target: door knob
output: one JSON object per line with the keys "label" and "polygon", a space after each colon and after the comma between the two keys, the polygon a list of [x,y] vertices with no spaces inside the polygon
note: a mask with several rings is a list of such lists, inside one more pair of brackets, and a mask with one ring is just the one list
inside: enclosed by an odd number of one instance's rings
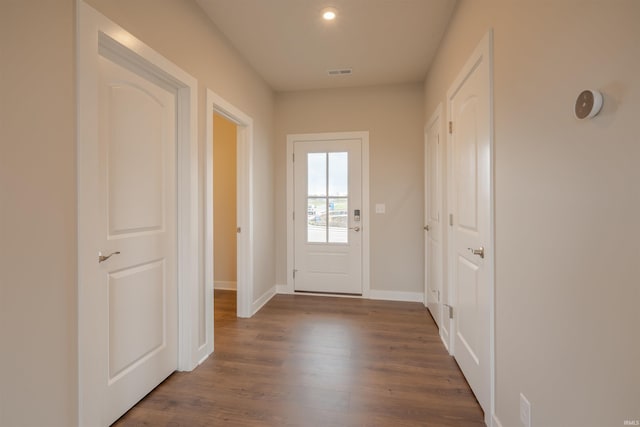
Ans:
{"label": "door knob", "polygon": [[111,256],[115,255],[120,254],[119,250],[108,255],[102,255],[101,251],[100,253],[99,251],[99,263],[101,263],[104,261],[108,260]]}
{"label": "door knob", "polygon": [[430,232],[430,226],[428,225],[426,225],[422,228],[424,228],[424,230],[428,232],[429,230]]}
{"label": "door knob", "polygon": [[353,231],[358,232],[360,231],[360,227],[358,226],[354,226],[356,227],[349,227],[350,230],[355,230]]}
{"label": "door knob", "polygon": [[473,255],[477,255],[484,259],[484,247],[479,247],[481,248],[477,249],[468,248],[468,250],[472,252]]}

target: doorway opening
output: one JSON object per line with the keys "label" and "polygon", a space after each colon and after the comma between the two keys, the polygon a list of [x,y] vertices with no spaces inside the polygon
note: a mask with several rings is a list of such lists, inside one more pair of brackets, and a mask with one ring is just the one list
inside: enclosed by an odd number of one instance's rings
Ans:
{"label": "doorway opening", "polygon": [[[215,286],[218,281],[218,288],[232,288],[235,281],[236,299],[236,317],[252,317],[253,269],[252,255],[253,250],[252,168],[251,164],[253,137],[253,121],[251,117],[212,91],[207,89],[207,108],[206,112],[207,128],[205,158],[205,192],[204,196],[205,212],[205,279],[209,293],[206,304],[213,304]],[[213,315],[207,319],[207,325],[213,329],[214,321]],[[220,197],[216,194],[216,174],[220,185],[217,192],[221,192]],[[235,158],[234,165],[226,164],[231,158]],[[220,162],[213,159],[217,154],[222,157]],[[235,250],[231,240],[235,239]],[[235,202],[228,198],[235,196]],[[215,247],[216,240],[220,246]],[[228,139],[233,139],[235,133],[235,142]]]}
{"label": "doorway opening", "polygon": [[238,125],[215,111],[213,117],[213,243],[213,247],[214,328],[223,327],[226,322],[235,320],[237,316],[237,185],[237,141]]}

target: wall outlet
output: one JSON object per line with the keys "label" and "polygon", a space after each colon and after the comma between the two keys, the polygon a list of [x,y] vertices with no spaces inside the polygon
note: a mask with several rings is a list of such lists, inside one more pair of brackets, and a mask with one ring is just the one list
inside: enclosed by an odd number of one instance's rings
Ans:
{"label": "wall outlet", "polygon": [[521,422],[524,427],[531,427],[531,405],[527,398],[520,392],[520,418]]}

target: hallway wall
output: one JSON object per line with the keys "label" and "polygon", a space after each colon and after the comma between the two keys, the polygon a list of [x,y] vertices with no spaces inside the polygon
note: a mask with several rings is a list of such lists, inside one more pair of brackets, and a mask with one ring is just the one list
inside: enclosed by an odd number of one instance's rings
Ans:
{"label": "hallway wall", "polygon": [[[423,220],[423,96],[420,84],[397,85],[278,93],[276,100],[276,194],[277,284],[286,284],[286,138],[287,134],[354,131],[370,131],[370,204],[369,209],[371,224],[370,239],[371,289],[398,292],[423,292],[423,260],[424,252],[422,224]],[[374,206],[378,203],[386,203],[386,214],[374,214]]]}
{"label": "hallway wall", "polygon": [[77,407],[76,342],[76,231],[75,52],[74,48],[75,0],[39,2],[9,0],[0,2],[0,426],[67,426],[75,424]]}
{"label": "hallway wall", "polygon": [[[613,426],[640,419],[640,350],[638,304],[640,297],[638,252],[640,200],[640,145],[638,139],[638,117],[640,101],[640,2],[631,0],[597,1],[564,1],[460,0],[425,83],[425,122],[441,101],[446,106],[446,92],[469,55],[489,28],[494,28],[494,57],[496,332],[496,414],[504,427],[519,426],[519,393],[523,392],[532,404],[532,426]],[[572,115],[576,96],[586,88],[600,89],[604,95],[604,110],[592,120],[579,121]]]}
{"label": "hallway wall", "polygon": [[[8,0],[0,2],[0,178],[0,343],[0,426],[29,426],[66,427],[77,425],[77,378],[76,151],[75,52],[76,0],[39,1]],[[274,187],[274,156],[273,151],[274,93],[228,43],[193,1],[151,0],[93,0],[91,4],[164,56],[198,79],[198,133],[200,149],[204,153],[206,88],[210,88],[254,119],[253,185],[256,204],[261,207],[261,214],[254,217],[254,263],[256,284],[253,295],[257,298],[275,284],[273,215]]]}
{"label": "hallway wall", "polygon": [[[495,28],[495,115],[497,414],[504,427],[518,425],[518,395],[521,391],[531,400],[534,426],[622,425],[623,421],[640,419],[640,383],[637,303],[640,299],[638,251],[640,200],[640,147],[637,136],[640,87],[639,2],[632,0],[514,2],[510,0],[461,0],[422,90],[420,85],[286,93],[277,96],[226,41],[192,1],[156,0],[94,0],[90,3],[199,80],[199,138],[201,150],[205,143],[205,92],[208,87],[253,117],[256,133],[253,159],[254,193],[261,215],[254,215],[256,297],[286,279],[284,151],[287,133],[357,130],[371,131],[371,203],[386,202],[388,212],[383,218],[372,214],[372,289],[418,292],[422,285],[422,126],[440,101],[473,48],[490,27]],[[40,2],[5,0],[0,5],[0,317],[0,426],[70,426],[77,422],[76,212],[75,69],[75,0]],[[603,113],[591,121],[577,122],[571,114],[576,94],[591,86],[605,93]]]}

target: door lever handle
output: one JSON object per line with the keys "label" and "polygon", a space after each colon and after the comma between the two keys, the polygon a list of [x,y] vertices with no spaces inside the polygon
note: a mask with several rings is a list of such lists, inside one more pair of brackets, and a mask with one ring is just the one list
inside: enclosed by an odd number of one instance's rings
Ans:
{"label": "door lever handle", "polygon": [[120,254],[120,251],[115,251],[117,252],[112,252],[111,254],[104,256],[100,251],[99,254],[99,258],[98,256],[99,263],[101,263],[107,260],[114,255]]}
{"label": "door lever handle", "polygon": [[358,226],[354,226],[356,227],[349,227],[350,230],[355,230],[353,231],[358,232],[360,231],[360,227]]}
{"label": "door lever handle", "polygon": [[481,257],[480,258],[484,259],[484,247],[480,247],[479,249],[475,249],[469,248],[468,249],[473,255],[477,255]]}

